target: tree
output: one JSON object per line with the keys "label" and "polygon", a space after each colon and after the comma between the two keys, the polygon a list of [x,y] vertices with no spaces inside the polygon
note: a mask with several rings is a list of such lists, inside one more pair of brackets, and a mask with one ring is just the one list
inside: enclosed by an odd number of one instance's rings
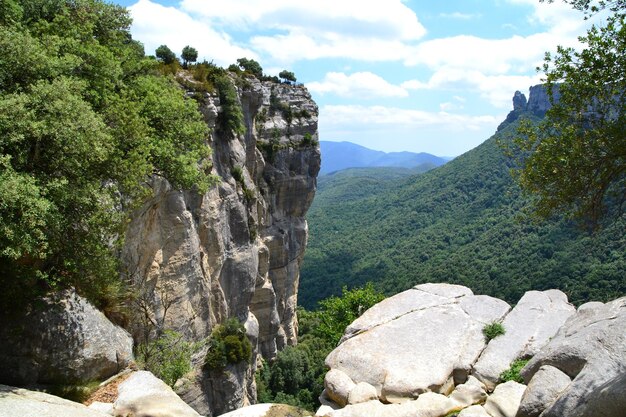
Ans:
{"label": "tree", "polygon": [[176,60],[176,56],[172,50],[168,47],[165,45],[161,45],[156,49],[155,53],[157,58],[165,64],[168,65],[172,63]]}
{"label": "tree", "polygon": [[279,77],[287,82],[291,82],[295,83],[296,82],[296,78],[294,73],[286,70],[284,70],[279,73]]}
{"label": "tree", "polygon": [[101,308],[115,307],[124,293],[116,251],[122,242],[128,215],[152,192],[146,185],[152,175],[164,177],[175,187],[207,189],[210,179],[201,162],[210,154],[206,142],[209,132],[194,101],[185,99],[184,93],[172,79],[158,76],[153,61],[145,57],[142,46],[130,37],[130,19],[126,9],[98,0],[13,0],[9,18],[0,6],[0,51],[0,238],[0,307],[0,311],[23,306],[19,303],[54,288],[73,287]]}
{"label": "tree", "polygon": [[240,68],[244,71],[249,73],[260,79],[263,77],[263,70],[260,64],[256,61],[252,59],[248,59],[244,57],[244,58],[237,59],[237,63]]}
{"label": "tree", "polygon": [[196,62],[198,55],[198,53],[196,49],[188,45],[183,48],[181,56],[183,60],[183,68],[187,68],[189,62]]}
{"label": "tree", "polygon": [[545,83],[553,104],[543,121],[536,127],[527,122],[521,130],[522,137],[515,142],[521,147],[521,168],[517,171],[519,182],[523,189],[534,197],[536,213],[543,217],[563,213],[567,216],[581,220],[594,229],[602,219],[621,213],[621,206],[626,199],[626,86],[626,31],[623,1],[593,3],[588,0],[573,0],[569,2],[576,8],[591,14],[603,8],[610,8],[613,12],[604,27],[593,26],[580,40],[585,47],[579,51],[570,48],[558,47],[556,55],[546,54],[543,69],[546,75]]}

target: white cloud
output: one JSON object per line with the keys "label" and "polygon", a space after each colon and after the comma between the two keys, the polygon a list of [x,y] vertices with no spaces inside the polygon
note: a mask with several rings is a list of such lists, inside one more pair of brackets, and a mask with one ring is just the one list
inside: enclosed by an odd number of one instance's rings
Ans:
{"label": "white cloud", "polygon": [[209,26],[172,7],[167,7],[154,3],[149,0],[140,0],[129,8],[133,21],[132,29],[133,37],[142,41],[148,54],[152,54],[159,45],[165,44],[179,56],[184,46],[191,45],[197,49],[199,54],[199,60],[205,59],[212,60],[221,65],[227,65],[235,62],[237,58],[245,56],[251,58],[258,58],[257,54],[250,50],[236,45],[228,34],[216,31]]}
{"label": "white cloud", "polygon": [[524,75],[486,75],[477,70],[469,71],[460,69],[444,68],[436,71],[427,82],[422,82],[418,80],[409,80],[401,85],[403,88],[410,89],[466,91],[475,91],[483,98],[487,100],[494,106],[500,108],[507,108],[511,106],[511,102],[512,92],[517,90],[526,91],[530,86],[535,85],[541,82],[541,77],[537,75],[528,76]]}
{"label": "white cloud", "polygon": [[380,106],[342,105],[325,105],[320,110],[320,121],[326,125],[335,127],[344,126],[357,126],[365,131],[373,126],[407,126],[412,128],[421,127],[439,127],[454,131],[474,130],[497,125],[497,119],[492,115],[476,116],[454,114],[443,111],[439,112],[428,112],[417,110]]}
{"label": "white cloud", "polygon": [[472,13],[474,14],[466,13],[455,12],[453,13],[440,13],[439,17],[451,19],[465,20],[469,20],[482,17],[482,15],[478,13]]}
{"label": "white cloud", "polygon": [[272,57],[282,63],[289,63],[303,59],[334,58],[338,57],[368,61],[380,61],[401,60],[409,54],[409,47],[427,32],[415,13],[400,0],[388,0],[384,2],[377,0],[303,0],[296,2],[289,0],[230,0],[226,2],[215,0],[183,0],[181,4],[182,9],[209,22],[214,26],[253,32],[264,31],[272,34],[252,36],[250,43],[257,51]]}
{"label": "white cloud", "polygon": [[321,94],[331,93],[342,97],[357,98],[396,97],[407,97],[408,93],[404,88],[391,84],[379,76],[370,72],[358,72],[348,75],[338,72],[327,73],[323,81],[307,83],[307,87],[311,92]]}

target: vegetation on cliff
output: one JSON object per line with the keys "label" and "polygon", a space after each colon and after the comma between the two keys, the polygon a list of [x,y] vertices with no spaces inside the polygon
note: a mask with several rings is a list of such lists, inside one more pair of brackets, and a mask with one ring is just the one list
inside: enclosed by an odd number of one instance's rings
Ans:
{"label": "vegetation on cliff", "polygon": [[31,290],[72,285],[102,308],[120,288],[115,250],[123,233],[125,213],[145,198],[149,190],[145,185],[150,175],[164,176],[176,187],[206,189],[211,179],[200,163],[209,153],[206,141],[209,132],[194,102],[186,99],[174,80],[160,75],[157,61],[144,56],[143,46],[130,37],[128,12],[123,8],[97,0],[6,0],[0,8],[0,197],[0,277],[4,301],[14,301]]}

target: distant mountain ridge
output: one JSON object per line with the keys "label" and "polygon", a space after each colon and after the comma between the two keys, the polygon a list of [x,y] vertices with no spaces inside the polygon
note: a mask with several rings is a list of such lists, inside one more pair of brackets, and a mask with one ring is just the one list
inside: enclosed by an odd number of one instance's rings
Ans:
{"label": "distant mountain ridge", "polygon": [[349,142],[344,142],[320,141],[320,147],[322,156],[321,175],[349,168],[388,167],[393,167],[412,168],[426,164],[435,167],[445,164],[450,158],[441,157],[422,152],[418,153],[408,152],[392,152],[388,153],[374,150]]}

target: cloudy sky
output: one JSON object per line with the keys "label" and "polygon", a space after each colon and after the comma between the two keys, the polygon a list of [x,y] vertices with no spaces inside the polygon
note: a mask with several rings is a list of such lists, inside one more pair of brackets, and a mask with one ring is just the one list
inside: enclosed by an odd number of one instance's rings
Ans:
{"label": "cloudy sky", "polygon": [[227,67],[241,57],[257,59],[268,74],[275,75],[282,69],[291,70],[309,89],[320,108],[320,140],[351,141],[376,150],[426,152],[444,156],[456,156],[476,146],[493,134],[512,106],[511,99],[517,89],[527,94],[529,86],[539,83],[542,76],[534,70],[542,62],[545,51],[555,50],[557,45],[574,46],[589,24],[580,14],[557,0],[552,5],[535,0],[181,0],[117,0],[119,4],[129,7],[134,20],[132,35],[145,45],[146,53],[153,54],[157,46],[165,44],[178,54],[186,44],[196,47],[201,58]]}

